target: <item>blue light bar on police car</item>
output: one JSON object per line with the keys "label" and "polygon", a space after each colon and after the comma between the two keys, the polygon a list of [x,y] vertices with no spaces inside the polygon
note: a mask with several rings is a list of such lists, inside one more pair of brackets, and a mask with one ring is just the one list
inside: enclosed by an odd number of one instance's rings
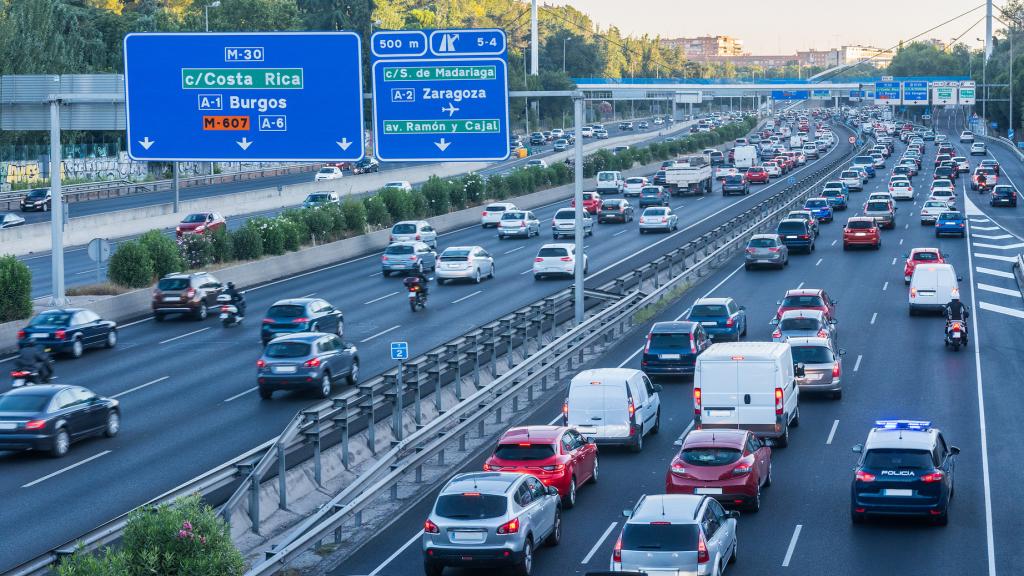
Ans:
{"label": "blue light bar on police car", "polygon": [[890,430],[916,430],[921,431],[929,429],[931,426],[931,421],[911,420],[878,420],[874,423],[876,428]]}

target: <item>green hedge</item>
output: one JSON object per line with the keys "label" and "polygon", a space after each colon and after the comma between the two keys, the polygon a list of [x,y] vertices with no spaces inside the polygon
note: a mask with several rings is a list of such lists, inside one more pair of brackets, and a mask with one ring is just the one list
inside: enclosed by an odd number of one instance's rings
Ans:
{"label": "green hedge", "polygon": [[141,242],[130,240],[119,243],[118,248],[110,258],[107,273],[108,277],[112,282],[128,288],[142,288],[151,285],[155,274],[153,262],[147,250]]}
{"label": "green hedge", "polygon": [[31,316],[33,309],[31,299],[31,273],[27,265],[20,261],[14,256],[9,255],[0,257],[0,322],[6,322],[25,319]]}

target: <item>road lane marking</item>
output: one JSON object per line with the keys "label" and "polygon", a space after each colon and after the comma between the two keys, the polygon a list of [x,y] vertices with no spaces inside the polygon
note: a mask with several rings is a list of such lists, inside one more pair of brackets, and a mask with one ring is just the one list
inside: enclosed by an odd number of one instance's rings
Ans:
{"label": "road lane marking", "polygon": [[999,294],[1021,298],[1021,292],[1018,290],[1012,290],[990,285],[982,283],[978,283],[976,286],[978,289]]}
{"label": "road lane marking", "polygon": [[399,294],[398,290],[393,292],[385,295],[363,303],[365,305],[367,305],[372,304],[385,299],[394,295],[395,295]]}
{"label": "road lane marking", "polygon": [[482,290],[477,290],[477,291],[458,299],[451,302],[451,304],[456,304],[482,293]]}
{"label": "road lane marking", "polygon": [[164,376],[127,390],[114,395],[110,396],[110,398],[116,399],[149,386],[169,379],[169,376]]}
{"label": "road lane marking", "polygon": [[613,233],[613,237],[618,236],[627,232],[629,230],[623,230],[614,234]]}
{"label": "road lane marking", "polygon": [[528,269],[518,274],[520,275],[524,275],[533,272],[533,271],[532,267],[531,269]]}
{"label": "road lane marking", "polygon": [[838,240],[833,240],[831,244],[831,246],[835,246],[837,244]]}
{"label": "road lane marking", "polygon": [[819,265],[823,262],[823,258],[819,258],[815,265],[816,266],[821,266]]}
{"label": "road lane marking", "polygon": [[618,522],[612,522],[602,534],[589,552],[580,563],[583,564],[588,564],[595,554],[596,554],[600,547],[612,532],[618,524]]}
{"label": "road lane marking", "polygon": [[1024,243],[1017,243],[1005,245],[1000,245],[974,242],[972,247],[981,248],[993,249],[1002,250],[1016,250],[1024,247]]}
{"label": "road lane marking", "polygon": [[899,245],[903,245],[904,241],[904,240],[902,237],[899,241]]}
{"label": "road lane marking", "polygon": [[981,301],[979,304],[979,308],[998,313],[1019,318],[1024,318],[1024,312],[1016,309],[1001,306]]}
{"label": "road lane marking", "polygon": [[856,359],[853,371],[855,372],[859,371],[859,369],[862,359],[862,355],[858,355]]}
{"label": "road lane marking", "polygon": [[154,318],[151,316],[146,318],[128,323],[120,324],[119,322],[118,327],[119,329],[128,327],[143,323],[151,320]]}
{"label": "road lane marking", "polygon": [[503,254],[506,255],[514,253],[524,249],[525,247],[526,246],[521,246],[504,252]]}
{"label": "road lane marking", "polygon": [[695,421],[691,420],[685,429],[673,443],[676,446],[683,446],[683,440],[689,432],[693,429]]}
{"label": "road lane marking", "polygon": [[993,235],[975,234],[971,234],[971,238],[978,238],[990,240],[1000,240],[1009,239],[1013,237],[1012,235],[1008,234]]}
{"label": "road lane marking", "polygon": [[205,327],[200,329],[177,336],[158,342],[161,344],[168,343],[182,338],[209,330],[209,327]]}
{"label": "road lane marking", "polygon": [[803,282],[801,282],[797,287],[798,290],[803,288],[803,287],[805,283]]}
{"label": "road lane marking", "polygon": [[994,260],[1006,262],[1014,262],[1017,260],[1017,256],[1005,256],[992,254],[978,253],[974,253],[973,256],[978,258]]}
{"label": "road lane marking", "polygon": [[550,426],[552,426],[563,419],[563,418],[562,414],[557,415],[552,421],[547,424]]}
{"label": "road lane marking", "polygon": [[986,274],[1003,278],[1014,279],[1015,277],[1013,273],[998,270],[982,267],[976,267],[975,270],[979,273]]}
{"label": "road lane marking", "polygon": [[17,356],[13,356],[0,360],[0,363],[5,363],[13,360],[19,357]]}
{"label": "road lane marking", "polygon": [[831,445],[833,441],[839,423],[839,419],[835,419],[830,432],[826,441],[826,445]]}
{"label": "road lane marking", "polygon": [[226,399],[224,402],[230,402],[237,399],[258,389],[258,387],[252,387],[240,393]]}
{"label": "road lane marking", "polygon": [[870,322],[870,324],[874,325],[877,317],[877,312],[875,313],[873,313]]}
{"label": "road lane marking", "polygon": [[375,334],[364,339],[359,342],[364,343],[374,339],[385,334],[400,328],[400,325],[396,325],[392,327]]}
{"label": "road lane marking", "polygon": [[888,287],[889,283],[887,282],[885,282],[882,288],[883,291],[886,291]]}
{"label": "road lane marking", "polygon": [[374,570],[370,572],[369,576],[376,576],[396,558],[417,541],[421,538],[424,531],[420,530],[402,546],[386,559],[378,566]]}
{"label": "road lane marking", "polygon": [[893,257],[891,264],[891,265],[895,265],[897,262],[897,258],[895,257]]}
{"label": "road lane marking", "polygon": [[372,278],[377,276],[381,276],[382,274],[382,272],[378,272],[370,275],[368,277]]}
{"label": "road lane marking", "polygon": [[317,293],[315,292],[308,294],[301,297],[302,298],[310,298],[312,297]]}
{"label": "road lane marking", "polygon": [[798,538],[802,529],[802,525],[798,524],[796,526],[784,559],[782,563],[782,567],[788,567],[789,565],[798,540]]}
{"label": "road lane marking", "polygon": [[106,450],[81,461],[56,471],[43,477],[23,485],[22,488],[27,488],[33,486],[84,464],[111,453],[111,450]]}
{"label": "road lane marking", "polygon": [[[973,229],[985,231],[991,231],[998,230],[1001,228],[998,226],[975,226],[977,227],[972,227]],[[974,236],[973,233],[972,236]]]}

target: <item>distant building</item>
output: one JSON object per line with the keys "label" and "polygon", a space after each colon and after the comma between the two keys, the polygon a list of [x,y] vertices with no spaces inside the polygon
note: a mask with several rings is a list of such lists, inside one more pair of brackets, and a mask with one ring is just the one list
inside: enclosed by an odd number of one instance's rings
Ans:
{"label": "distant building", "polygon": [[717,56],[709,57],[699,60],[703,62],[724,63],[731,63],[736,66],[741,67],[751,67],[755,66],[763,68],[778,68],[797,63],[797,55],[753,55],[747,54],[736,56]]}
{"label": "distant building", "polygon": [[830,68],[838,65],[838,51],[834,50],[813,50],[797,51],[796,58],[802,66],[812,66]]}
{"label": "distant building", "polygon": [[863,60],[868,64],[878,67],[885,67],[890,64],[895,54],[894,50],[888,49],[881,49],[873,47],[855,45],[853,46],[844,46],[837,50],[838,54],[838,61],[837,65],[844,64],[853,64]]}
{"label": "distant building", "polygon": [[722,35],[687,38],[661,39],[661,44],[666,47],[681,49],[688,59],[697,60],[719,56],[738,56],[743,54],[743,40],[734,37]]}

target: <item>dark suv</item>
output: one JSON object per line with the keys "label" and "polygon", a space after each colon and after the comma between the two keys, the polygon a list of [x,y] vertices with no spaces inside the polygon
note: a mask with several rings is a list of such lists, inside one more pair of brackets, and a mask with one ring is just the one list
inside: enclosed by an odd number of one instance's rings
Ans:
{"label": "dark suv", "polygon": [[261,328],[261,339],[264,345],[276,337],[283,334],[307,332],[320,333],[333,333],[340,337],[343,333],[343,314],[341,310],[334,307],[326,301],[318,298],[294,298],[275,302],[266,313]]}
{"label": "dark suv", "polygon": [[187,314],[198,320],[203,320],[207,318],[209,308],[216,306],[216,297],[225,291],[225,285],[209,273],[200,272],[198,273],[175,273],[169,274],[160,279],[153,293],[152,308],[156,322],[162,321],[167,314]]}
{"label": "dark suv", "polygon": [[735,193],[742,195],[748,194],[750,190],[748,180],[742,175],[728,175],[723,179],[722,188],[722,192],[723,196]]}

